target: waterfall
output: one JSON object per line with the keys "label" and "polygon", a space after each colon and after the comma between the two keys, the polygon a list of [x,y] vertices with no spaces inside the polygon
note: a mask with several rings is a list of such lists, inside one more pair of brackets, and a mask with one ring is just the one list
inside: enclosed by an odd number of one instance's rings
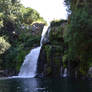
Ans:
{"label": "waterfall", "polygon": [[28,55],[26,56],[24,61],[20,70],[19,76],[23,76],[21,77],[25,76],[30,77],[35,77],[36,73],[35,75],[36,72],[37,62],[39,55],[41,47],[37,47],[37,48],[32,49]]}
{"label": "waterfall", "polygon": [[42,46],[43,42],[44,38],[45,40],[45,35],[47,31],[48,26],[44,26],[44,27],[41,37],[40,45]]}
{"label": "waterfall", "polygon": [[44,27],[41,37],[40,45],[42,46],[43,44],[48,42],[49,38],[50,27],[50,23],[49,25]]}
{"label": "waterfall", "polygon": [[66,67],[64,70],[64,72],[63,77],[66,78],[68,73],[66,72],[68,72]]}
{"label": "waterfall", "polygon": [[48,26],[45,26],[42,33],[41,37],[40,46],[33,49],[32,49],[28,55],[26,55],[25,59],[20,69],[19,75],[17,76],[22,77],[31,77],[31,78],[36,76],[37,63],[39,56],[42,45],[46,38],[46,33],[48,33],[47,29],[48,31]]}

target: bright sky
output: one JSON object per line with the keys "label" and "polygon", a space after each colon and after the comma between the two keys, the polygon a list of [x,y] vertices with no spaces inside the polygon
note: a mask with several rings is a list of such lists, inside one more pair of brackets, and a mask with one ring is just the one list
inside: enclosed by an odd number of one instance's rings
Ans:
{"label": "bright sky", "polygon": [[50,21],[54,19],[66,19],[67,18],[67,14],[66,9],[64,6],[63,1],[65,0],[21,0],[21,3],[26,7],[30,7],[38,11],[40,14],[46,21]]}

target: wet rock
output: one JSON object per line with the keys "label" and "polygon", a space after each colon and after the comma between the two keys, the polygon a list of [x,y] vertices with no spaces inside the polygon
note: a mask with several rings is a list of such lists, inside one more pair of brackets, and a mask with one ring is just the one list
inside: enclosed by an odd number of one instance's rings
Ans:
{"label": "wet rock", "polygon": [[43,74],[43,76],[48,77],[60,77],[61,68],[62,62],[62,58],[64,51],[64,47],[63,32],[63,25],[64,27],[63,23],[59,23],[57,26],[53,26],[54,24],[49,27],[50,30],[49,35],[47,31],[46,38],[47,36],[47,41],[44,42],[41,52],[39,57],[38,64],[38,69],[37,69],[39,74]]}

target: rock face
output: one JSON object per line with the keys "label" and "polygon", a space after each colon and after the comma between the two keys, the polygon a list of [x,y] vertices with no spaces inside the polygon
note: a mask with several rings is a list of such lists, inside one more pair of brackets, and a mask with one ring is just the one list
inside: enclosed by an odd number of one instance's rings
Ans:
{"label": "rock face", "polygon": [[[28,27],[29,29],[25,30],[27,29],[24,29],[23,32],[25,35],[24,35],[26,39],[25,48],[28,47],[29,49],[30,50],[32,48],[36,47],[40,45],[40,41],[42,32],[44,25],[45,24],[39,23],[35,23]],[[29,47],[30,47],[31,48],[29,48]]]}
{"label": "rock face", "polygon": [[40,55],[38,62],[38,66],[37,73],[41,75],[38,75],[42,77],[43,76],[47,77],[45,76],[54,77],[59,77],[61,72],[62,62],[62,58],[64,51],[64,47],[63,32],[63,28],[66,23],[66,21],[65,21],[61,23],[58,23],[58,25],[54,24],[55,23],[51,24],[50,28],[51,28],[49,35],[49,43],[45,44],[47,43],[43,44],[43,45]]}
{"label": "rock face", "polygon": [[40,23],[35,23],[33,24],[31,30],[32,28],[32,35],[37,35],[41,34],[44,26],[44,24]]}
{"label": "rock face", "polygon": [[80,71],[81,68],[79,67],[83,67],[80,64],[80,60],[78,58],[74,60],[70,60],[70,58],[66,51],[67,51],[68,47],[66,43],[63,41],[65,40],[64,35],[64,31],[67,25],[67,21],[61,21],[59,22],[52,22],[50,26],[50,30],[49,35],[47,41],[43,42],[43,44],[40,54],[38,62],[37,74],[39,74],[36,76],[41,77],[63,77],[61,78],[68,77],[74,79],[79,79],[92,78],[92,67],[89,68],[89,71],[82,71],[82,70]]}

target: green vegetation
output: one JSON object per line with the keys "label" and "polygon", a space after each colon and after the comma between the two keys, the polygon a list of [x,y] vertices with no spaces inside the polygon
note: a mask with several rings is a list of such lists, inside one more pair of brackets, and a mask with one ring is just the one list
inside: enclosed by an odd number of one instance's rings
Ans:
{"label": "green vegetation", "polygon": [[7,50],[10,48],[10,44],[3,38],[5,37],[0,37],[0,54],[2,54]]}
{"label": "green vegetation", "polygon": [[[29,51],[34,47],[39,45],[41,34],[44,24],[46,24],[46,22],[40,15],[37,11],[31,8],[25,8],[22,4],[21,5],[19,0],[0,0],[0,69],[7,70],[8,70],[9,73],[10,71],[10,75],[15,74],[18,72],[21,65],[24,59],[24,58]],[[40,28],[38,29],[37,29],[32,25],[36,25],[37,28]],[[34,30],[36,31],[33,31]]]}
{"label": "green vegetation", "polygon": [[[60,69],[61,65],[63,68],[62,70],[64,71],[65,67],[66,69],[67,67],[69,76],[75,78],[75,77],[79,78],[88,77],[88,72],[89,70],[92,66],[92,15],[92,1],[90,0],[65,0],[65,4],[67,5],[67,9],[69,16],[67,21],[63,20],[53,20],[51,23],[51,30],[49,36],[49,45],[47,44],[45,44],[44,48],[47,58],[47,72],[49,67],[50,69],[50,74],[55,77],[56,76],[58,76],[61,68]],[[90,75],[91,77],[92,75],[92,74]]]}
{"label": "green vegetation", "polygon": [[75,63],[76,63],[76,59],[78,64],[79,65],[76,65],[76,68],[79,73],[84,76],[87,75],[87,74],[89,67],[92,67],[92,51],[91,53],[92,49],[92,17],[90,13],[91,13],[92,9],[91,5],[92,1],[82,0],[65,0],[66,4],[67,6],[68,4],[68,9],[69,13],[71,10],[71,14],[69,16],[69,20],[68,18],[69,23],[68,23],[64,32],[64,40],[65,42],[68,46],[67,50],[65,52],[66,55],[67,53],[68,61],[69,62],[72,64],[71,66]]}
{"label": "green vegetation", "polygon": [[[46,66],[45,72],[47,72],[47,75],[58,76],[60,75],[60,69],[62,65],[63,69],[68,68],[69,74],[72,77],[74,77],[76,73],[78,77],[86,77],[88,73],[89,68],[92,67],[92,15],[92,1],[90,0],[64,0],[67,7],[67,10],[69,15],[67,21],[65,20],[53,20],[50,25],[51,29],[49,36],[49,40],[48,44],[44,44],[43,49],[45,51],[46,57],[47,62],[44,63],[48,64]],[[37,11],[31,8],[26,8],[22,5],[20,4],[19,0],[0,0],[0,6],[1,4],[0,11],[0,69],[5,70],[11,71],[11,75],[16,74],[19,70],[22,63],[24,59],[26,54],[33,48],[39,46],[39,44],[43,27],[46,23],[46,22],[40,15]]]}

